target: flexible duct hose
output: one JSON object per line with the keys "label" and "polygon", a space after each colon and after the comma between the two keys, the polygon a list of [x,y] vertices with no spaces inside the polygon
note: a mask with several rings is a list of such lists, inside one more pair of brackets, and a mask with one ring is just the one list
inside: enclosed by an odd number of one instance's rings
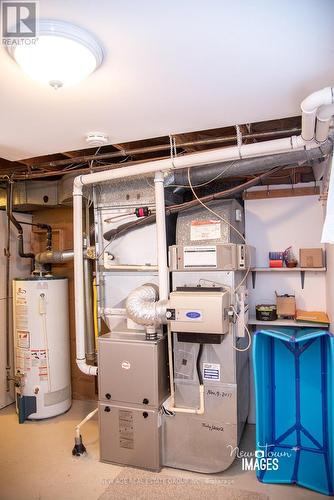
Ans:
{"label": "flexible duct hose", "polygon": [[158,287],[153,284],[144,284],[131,292],[128,297],[126,303],[126,308],[127,316],[136,323],[139,324],[148,326],[157,324],[166,323],[166,315],[167,301],[158,301],[159,296]]}

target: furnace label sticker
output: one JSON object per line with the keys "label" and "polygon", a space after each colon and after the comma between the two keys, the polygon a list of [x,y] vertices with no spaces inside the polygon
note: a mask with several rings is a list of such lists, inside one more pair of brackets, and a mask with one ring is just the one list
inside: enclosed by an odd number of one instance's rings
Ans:
{"label": "furnace label sticker", "polygon": [[221,238],[221,225],[220,221],[214,220],[196,220],[191,222],[190,237],[191,241],[210,240],[215,240]]}
{"label": "furnace label sticker", "polygon": [[217,251],[215,246],[185,246],[183,252],[184,268],[217,268]]}
{"label": "furnace label sticker", "polygon": [[134,448],[134,421],[133,412],[128,410],[119,410],[119,432],[120,446],[121,448],[132,449]]}
{"label": "furnace label sticker", "polygon": [[30,347],[30,332],[25,330],[18,330],[16,331],[17,335],[17,347],[25,349],[29,349]]}
{"label": "furnace label sticker", "polygon": [[221,374],[220,364],[204,363],[203,364],[203,379],[206,380],[213,380],[220,381],[220,372]]}

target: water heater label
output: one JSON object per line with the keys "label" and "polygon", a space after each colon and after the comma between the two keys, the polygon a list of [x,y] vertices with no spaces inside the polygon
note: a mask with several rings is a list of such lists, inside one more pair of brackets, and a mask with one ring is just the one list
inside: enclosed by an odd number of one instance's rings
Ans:
{"label": "water heater label", "polygon": [[25,330],[18,330],[16,331],[17,335],[17,347],[22,348],[29,349],[30,347],[30,332]]}
{"label": "water heater label", "polygon": [[210,240],[215,240],[221,238],[221,225],[220,221],[214,220],[195,220],[191,222],[191,232],[190,237],[191,241]]}
{"label": "water heater label", "polygon": [[203,379],[206,380],[213,380],[220,381],[220,364],[204,363],[203,364]]}

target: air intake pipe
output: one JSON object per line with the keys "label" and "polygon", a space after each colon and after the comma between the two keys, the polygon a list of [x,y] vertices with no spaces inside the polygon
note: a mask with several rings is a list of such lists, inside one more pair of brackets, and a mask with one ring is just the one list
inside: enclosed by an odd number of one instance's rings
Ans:
{"label": "air intake pipe", "polygon": [[127,316],[136,323],[141,325],[150,326],[166,323],[166,317],[167,301],[163,300],[159,302],[159,288],[154,284],[147,283],[137,288],[130,293],[126,301],[126,308]]}

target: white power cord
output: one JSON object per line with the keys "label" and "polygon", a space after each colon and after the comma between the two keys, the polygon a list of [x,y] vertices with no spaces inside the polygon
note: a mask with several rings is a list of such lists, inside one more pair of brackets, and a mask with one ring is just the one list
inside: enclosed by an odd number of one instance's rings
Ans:
{"label": "white power cord", "polygon": [[[188,168],[187,174],[188,178],[188,182],[191,190],[194,196],[201,205],[207,210],[219,219],[225,223],[240,236],[242,240],[245,244],[245,250],[247,253],[247,247],[245,238],[241,232],[226,219],[206,205],[197,195],[194,190],[193,186],[191,182],[190,173],[190,168]],[[247,333],[249,341],[246,348],[241,349],[233,345],[232,348],[240,352],[246,351],[250,348],[251,344],[251,337],[250,333],[246,324],[243,325]],[[250,255],[249,256],[249,264],[245,274],[243,278],[234,290],[235,294],[238,290],[246,280],[251,268]],[[232,308],[238,319],[239,316],[232,304]]]}
{"label": "white power cord", "polygon": [[[251,346],[252,342],[252,338],[246,323],[244,323],[244,328],[247,333],[248,339],[248,343],[246,347],[244,348],[239,348],[233,345],[232,346],[236,351],[243,352],[249,350],[249,349]],[[234,306],[232,304],[232,309],[237,318],[239,319],[239,315],[236,310]]]}
{"label": "white power cord", "polygon": [[[247,247],[245,238],[243,234],[225,218],[213,210],[204,203],[197,195],[194,190],[194,188],[191,182],[190,173],[190,169],[189,167],[187,172],[188,178],[188,182],[191,190],[194,196],[201,205],[207,210],[214,215],[219,219],[225,223],[240,236],[242,240],[245,244],[245,250],[247,253]],[[245,275],[241,281],[234,290],[235,294],[245,281],[246,281],[251,268],[251,260],[250,255],[248,255],[249,263]]]}

